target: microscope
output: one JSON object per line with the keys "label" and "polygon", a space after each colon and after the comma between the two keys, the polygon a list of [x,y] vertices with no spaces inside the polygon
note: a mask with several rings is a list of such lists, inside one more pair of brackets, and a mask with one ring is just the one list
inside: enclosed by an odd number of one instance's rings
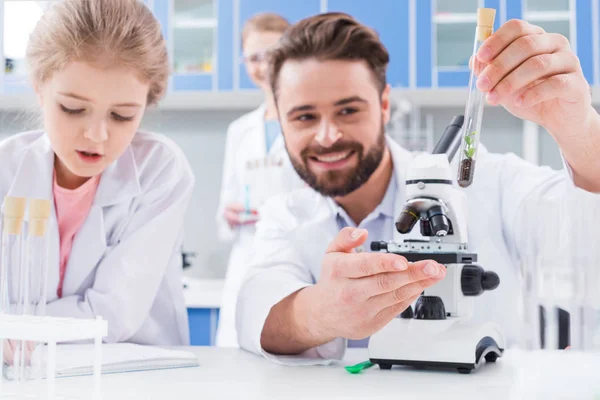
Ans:
{"label": "microscope", "polygon": [[421,368],[450,368],[466,374],[488,362],[495,362],[503,353],[505,344],[503,334],[494,323],[473,323],[471,319],[474,297],[499,286],[499,276],[475,264],[478,255],[469,251],[467,240],[467,202],[465,193],[454,185],[450,164],[460,143],[459,136],[464,120],[464,116],[455,116],[432,153],[417,156],[407,172],[406,183],[406,201],[402,212],[395,225],[400,234],[409,234],[418,223],[423,239],[406,239],[401,242],[371,242],[371,250],[402,255],[410,262],[430,259],[447,266],[446,278],[423,292],[415,304],[415,309],[409,308],[370,338],[368,348],[370,361],[384,369],[389,369],[394,365],[406,365]]}

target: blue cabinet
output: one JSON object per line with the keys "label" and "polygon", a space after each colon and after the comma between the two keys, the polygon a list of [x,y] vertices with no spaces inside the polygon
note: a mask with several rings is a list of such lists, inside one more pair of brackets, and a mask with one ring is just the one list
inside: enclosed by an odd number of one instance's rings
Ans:
{"label": "blue cabinet", "polygon": [[[428,88],[467,87],[469,78],[468,60],[472,52],[477,7],[491,7],[497,9],[495,29],[509,19],[523,19],[543,27],[546,31],[559,33],[568,37],[580,60],[585,77],[591,85],[599,85],[600,66],[598,61],[600,8],[597,0],[379,0],[304,0],[300,1],[278,0],[143,0],[161,23],[162,32],[167,42],[173,72],[169,86],[169,91],[231,91],[255,89],[246,72],[243,62],[240,36],[245,21],[256,13],[269,11],[283,15],[292,23],[309,16],[328,11],[346,12],[378,32],[390,55],[388,82],[394,87]],[[27,43],[22,38],[9,40],[19,34],[10,27],[22,16],[39,15],[51,2],[0,2],[0,18],[4,21],[3,28],[5,68],[0,73],[0,90],[4,93],[23,93],[32,91],[22,67],[24,48],[12,49],[19,43]],[[41,8],[34,11],[23,11],[25,6]]]}
{"label": "blue cabinet", "polygon": [[594,44],[593,23],[598,24],[599,16],[592,13],[592,0],[577,0],[575,10],[576,17],[575,42],[575,48],[581,64],[583,72],[588,82],[593,85],[599,83],[595,80],[594,73],[594,52],[600,49],[594,49]]}
{"label": "blue cabinet", "polygon": [[[235,22],[238,28],[237,32],[240,36],[245,21],[254,15],[261,12],[273,12],[281,15],[293,23],[297,22],[302,19],[319,13],[321,10],[321,0],[315,0],[290,1],[286,0],[239,0],[238,20]],[[241,44],[237,50],[238,54],[237,61],[238,61],[234,67],[239,75],[239,89],[255,89],[256,87],[251,81],[246,72],[243,62]],[[237,43],[242,43],[240,39]]]}
{"label": "blue cabinet", "polygon": [[469,59],[472,54],[476,23],[476,11],[478,7],[496,8],[495,29],[503,22],[500,10],[501,0],[465,0],[449,2],[444,0],[425,0],[416,2],[415,18],[416,22],[416,86],[420,88],[443,87],[468,87],[470,72],[468,66]]}
{"label": "blue cabinet", "polygon": [[[540,26],[548,32],[559,33],[570,39],[571,45],[581,62],[583,72],[589,84],[598,84],[594,80],[594,52],[599,50],[593,47],[594,38],[593,25],[598,23],[600,16],[592,13],[593,0],[579,0],[572,2],[568,0],[505,0],[507,20],[514,19],[523,19]],[[574,3],[575,9],[570,9]]]}
{"label": "blue cabinet", "polygon": [[441,87],[467,87],[469,78],[468,60],[472,52],[476,18],[475,9],[482,6],[496,9],[495,30],[502,24],[511,19],[523,19],[540,26],[548,32],[559,33],[569,38],[581,62],[584,73],[589,83],[594,84],[594,50],[593,46],[594,38],[593,26],[599,18],[591,13],[593,0],[579,0],[575,2],[567,0],[459,0],[450,2],[443,0],[425,0],[416,2],[416,23],[417,29],[416,46],[417,50],[416,69],[416,86],[420,88]]}
{"label": "blue cabinet", "polygon": [[373,2],[369,0],[327,0],[327,11],[348,13],[362,23],[374,29],[380,36],[390,55],[390,62],[387,74],[388,83],[393,87],[409,87],[409,62],[410,58],[409,49],[410,36],[409,27],[409,0],[379,0],[374,8]]}
{"label": "blue cabinet", "polygon": [[[228,57],[226,36],[230,33],[218,28],[220,26],[231,26],[231,22],[226,16],[231,16],[232,0],[227,1],[215,0],[198,0],[193,2],[182,0],[151,0],[148,4],[161,24],[163,35],[167,43],[173,73],[169,89],[173,91],[198,91],[217,90],[221,81],[226,88],[228,81],[219,79],[217,67],[220,54]],[[219,40],[219,34],[225,34],[224,40]],[[222,11],[222,15],[218,13],[218,9]],[[221,22],[218,17],[224,17]]]}
{"label": "blue cabinet", "polygon": [[195,308],[188,308],[188,315],[190,338],[190,344],[194,346],[211,346],[215,345],[216,334],[219,318],[219,309]]}

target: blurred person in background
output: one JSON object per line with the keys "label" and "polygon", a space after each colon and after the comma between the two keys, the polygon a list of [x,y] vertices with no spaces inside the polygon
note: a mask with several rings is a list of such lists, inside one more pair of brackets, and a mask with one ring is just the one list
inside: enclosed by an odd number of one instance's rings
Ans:
{"label": "blurred person in background", "polygon": [[238,291],[245,274],[255,231],[255,224],[259,217],[258,209],[263,202],[274,195],[302,185],[288,159],[268,78],[268,58],[269,52],[290,25],[286,19],[274,13],[261,13],[252,17],[245,23],[242,34],[242,48],[245,67],[251,80],[264,94],[264,101],[257,109],[239,118],[230,124],[227,134],[221,192],[217,220],[219,236],[222,241],[232,241],[233,245],[228,264],[220,312],[220,319],[216,342],[217,346],[226,347],[238,347],[235,326],[235,307]]}

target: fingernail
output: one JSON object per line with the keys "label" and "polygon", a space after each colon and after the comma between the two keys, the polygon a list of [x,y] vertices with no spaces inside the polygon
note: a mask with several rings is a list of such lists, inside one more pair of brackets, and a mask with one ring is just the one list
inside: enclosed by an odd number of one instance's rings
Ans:
{"label": "fingernail", "polygon": [[396,260],[393,265],[397,270],[403,271],[407,269],[407,264],[401,260]]}
{"label": "fingernail", "polygon": [[363,229],[356,229],[352,231],[351,236],[353,239],[357,239],[361,237],[365,232],[365,230]]}
{"label": "fingernail", "polygon": [[482,62],[487,62],[491,57],[491,49],[488,47],[482,47],[479,51],[477,55],[478,59]]}
{"label": "fingernail", "polygon": [[518,96],[515,100],[514,102],[515,106],[520,107],[522,107],[524,105],[524,101],[523,96]]}
{"label": "fingernail", "polygon": [[495,104],[498,98],[498,95],[496,91],[492,91],[488,93],[487,98],[488,103],[493,104],[491,105]]}
{"label": "fingernail", "polygon": [[489,90],[491,87],[491,82],[489,78],[485,76],[481,77],[477,80],[477,86],[480,90],[485,91]]}
{"label": "fingernail", "polygon": [[424,268],[424,270],[425,274],[433,277],[438,275],[439,274],[439,270],[437,265],[435,263],[429,262]]}

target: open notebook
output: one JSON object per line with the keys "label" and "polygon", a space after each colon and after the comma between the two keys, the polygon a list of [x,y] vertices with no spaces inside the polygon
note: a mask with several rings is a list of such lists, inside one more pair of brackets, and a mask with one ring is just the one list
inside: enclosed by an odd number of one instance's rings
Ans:
{"label": "open notebook", "polygon": [[[165,369],[196,367],[200,366],[196,357],[192,352],[177,350],[168,350],[162,348],[125,343],[116,344],[102,344],[102,373],[106,374]],[[93,345],[68,344],[70,345],[58,345],[57,350],[57,377],[63,377],[89,375],[93,374]]]}

